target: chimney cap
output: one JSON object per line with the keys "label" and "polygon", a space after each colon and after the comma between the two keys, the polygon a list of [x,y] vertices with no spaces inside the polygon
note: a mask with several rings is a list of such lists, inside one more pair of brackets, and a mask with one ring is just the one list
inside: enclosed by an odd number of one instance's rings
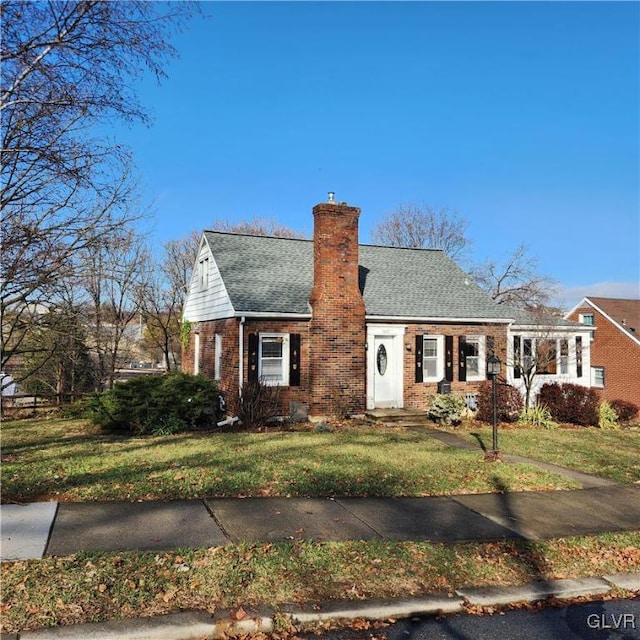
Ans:
{"label": "chimney cap", "polygon": [[335,203],[335,192],[331,191],[329,191],[328,194],[328,203],[336,204]]}

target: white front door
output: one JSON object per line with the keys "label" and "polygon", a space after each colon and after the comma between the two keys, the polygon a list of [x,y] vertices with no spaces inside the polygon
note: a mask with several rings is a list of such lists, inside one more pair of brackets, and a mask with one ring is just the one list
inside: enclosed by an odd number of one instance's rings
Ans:
{"label": "white front door", "polygon": [[387,329],[371,330],[368,341],[368,365],[369,373],[368,408],[401,408],[403,404],[403,372],[402,353],[404,328],[400,331],[395,326],[393,330]]}

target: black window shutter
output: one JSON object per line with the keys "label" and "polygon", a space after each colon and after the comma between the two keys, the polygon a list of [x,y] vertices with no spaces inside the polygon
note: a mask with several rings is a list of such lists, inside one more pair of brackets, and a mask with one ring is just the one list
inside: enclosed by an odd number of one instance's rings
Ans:
{"label": "black window shutter", "polygon": [[259,376],[258,369],[259,336],[255,333],[250,333],[248,336],[248,381],[258,381]]}
{"label": "black window shutter", "polygon": [[450,382],[453,381],[453,345],[454,341],[453,336],[447,335],[445,338],[445,379]]}
{"label": "black window shutter", "polygon": [[513,341],[514,367],[514,378],[521,378],[522,373],[521,364],[522,353],[521,352],[521,341],[520,336],[514,336]]}
{"label": "black window shutter", "polygon": [[300,350],[301,338],[300,334],[290,334],[289,374],[289,386],[300,386]]}
{"label": "black window shutter", "polygon": [[464,382],[466,381],[466,336],[460,335],[458,341],[459,362],[458,373],[458,377],[459,381]]}
{"label": "black window shutter", "polygon": [[583,373],[582,352],[582,337],[577,335],[576,340],[576,369],[577,377],[582,377]]}
{"label": "black window shutter", "polygon": [[416,335],[415,348],[415,382],[419,383],[423,382],[423,359],[424,337],[423,335]]}

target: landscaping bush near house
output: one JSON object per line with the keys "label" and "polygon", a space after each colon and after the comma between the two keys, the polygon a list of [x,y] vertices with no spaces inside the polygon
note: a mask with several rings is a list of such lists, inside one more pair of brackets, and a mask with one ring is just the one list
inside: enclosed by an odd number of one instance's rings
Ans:
{"label": "landscaping bush near house", "polygon": [[615,399],[609,403],[617,415],[619,422],[624,423],[634,420],[638,415],[639,410],[638,406],[631,402],[620,399]]}
{"label": "landscaping bush near house", "polygon": [[246,427],[262,427],[266,425],[268,421],[281,415],[280,404],[280,395],[281,387],[277,385],[269,385],[260,380],[254,380],[245,382],[239,395],[236,402],[236,413],[242,425]]}
{"label": "landscaping bush near house", "polygon": [[465,400],[461,396],[450,394],[438,394],[431,398],[427,414],[429,418],[442,425],[457,425],[461,423],[466,404]]}
{"label": "landscaping bush near house", "polygon": [[[503,383],[496,384],[497,412],[497,419],[502,422],[515,422],[522,411],[523,407],[523,399],[521,393],[513,386]],[[486,380],[480,386],[477,396],[478,411],[476,417],[479,421],[492,423],[493,417],[493,399],[492,382]]]}
{"label": "landscaping bush near house", "polygon": [[602,401],[598,408],[598,426],[602,429],[616,429],[619,427],[617,414],[608,401]]}
{"label": "landscaping bush near house", "polygon": [[585,426],[598,426],[598,413],[599,399],[595,390],[579,385],[568,383],[561,384],[555,383],[545,383],[540,389],[536,401],[547,406],[553,418],[559,422],[570,423]]}
{"label": "landscaping bush near house", "polygon": [[96,424],[106,429],[141,434],[166,435],[209,424],[214,421],[214,407],[218,393],[218,388],[215,382],[201,375],[195,376],[178,372],[165,375],[140,376],[115,385],[112,389],[96,396],[91,400],[88,406],[89,418]]}

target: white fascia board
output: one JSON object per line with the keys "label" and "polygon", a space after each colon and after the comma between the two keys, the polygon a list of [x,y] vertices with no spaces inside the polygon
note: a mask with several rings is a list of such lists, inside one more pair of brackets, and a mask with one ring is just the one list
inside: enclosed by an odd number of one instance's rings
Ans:
{"label": "white fascia board", "polygon": [[235,311],[235,317],[244,317],[248,319],[253,318],[262,318],[285,319],[290,319],[311,320],[311,314],[309,313],[304,314],[300,313],[282,312],[263,312],[241,311]]}
{"label": "white fascia board", "polygon": [[382,316],[366,315],[366,322],[394,322],[421,323],[476,324],[509,324],[513,322],[513,319],[495,318],[473,318],[451,317],[417,317],[395,316]]}
{"label": "white fascia board", "polygon": [[509,327],[510,332],[538,333],[579,333],[588,334],[596,328],[589,325],[583,325],[579,324],[575,325],[546,325],[542,324],[538,325],[528,324],[514,324]]}

